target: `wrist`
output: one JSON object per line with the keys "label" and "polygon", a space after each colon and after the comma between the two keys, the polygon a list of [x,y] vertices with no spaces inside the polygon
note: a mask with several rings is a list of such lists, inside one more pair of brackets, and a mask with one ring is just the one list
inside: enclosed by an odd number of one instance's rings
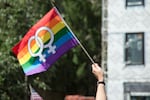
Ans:
{"label": "wrist", "polygon": [[105,85],[105,82],[103,81],[97,81],[97,85],[101,84],[104,85]]}
{"label": "wrist", "polygon": [[97,76],[98,81],[103,81],[104,79],[103,74],[100,74],[100,72]]}

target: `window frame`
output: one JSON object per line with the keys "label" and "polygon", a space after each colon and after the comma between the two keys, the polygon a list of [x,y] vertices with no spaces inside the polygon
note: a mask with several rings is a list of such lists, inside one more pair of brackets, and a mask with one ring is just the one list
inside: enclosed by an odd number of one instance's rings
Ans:
{"label": "window frame", "polygon": [[[125,33],[125,38],[124,47],[125,45],[124,52],[124,61],[126,65],[144,65],[145,63],[145,44],[144,46],[145,42],[145,39],[144,32],[135,32],[133,33]],[[127,38],[128,34],[133,34],[131,35],[136,34],[142,34],[142,50],[143,48],[142,55],[143,56],[142,63],[141,64],[137,64],[136,62],[136,64],[131,62],[132,63],[126,63],[128,62],[127,55],[128,57],[127,53],[127,49],[126,46]]]}
{"label": "window frame", "polygon": [[131,100],[131,96],[150,96],[150,82],[125,82],[123,83],[124,91],[124,100]]}
{"label": "window frame", "polygon": [[133,96],[137,97],[135,96],[139,97],[137,96],[142,97],[150,97],[150,93],[148,92],[131,92],[130,95],[130,99],[128,100],[131,100],[131,97]]}
{"label": "window frame", "polygon": [[[128,3],[131,1],[127,0],[126,1],[126,7],[130,7],[139,6],[145,6],[145,0],[141,0],[142,4],[133,4],[129,5]],[[135,1],[135,3],[136,3],[136,2]]]}

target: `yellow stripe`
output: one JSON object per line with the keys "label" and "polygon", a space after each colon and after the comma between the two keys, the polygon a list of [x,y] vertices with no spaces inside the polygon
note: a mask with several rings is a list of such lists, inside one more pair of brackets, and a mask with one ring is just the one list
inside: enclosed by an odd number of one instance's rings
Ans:
{"label": "yellow stripe", "polygon": [[55,25],[56,26],[52,28],[53,33],[55,34],[60,30],[65,27],[65,26],[63,22],[59,22],[59,23]]}
{"label": "yellow stripe", "polygon": [[[57,24],[51,29],[54,34],[55,34],[60,30],[65,27],[65,26],[63,22],[60,22]],[[31,57],[31,55],[29,53],[28,51],[26,54],[25,53],[23,57],[19,59],[19,61],[21,65],[25,64]],[[50,39],[50,36],[48,32],[47,31],[46,35],[42,36],[41,39],[42,39],[44,43],[49,39]],[[38,48],[39,47],[35,44],[32,49],[34,53]],[[19,54],[18,53],[18,55],[19,55]]]}
{"label": "yellow stripe", "polygon": [[20,59],[19,60],[19,61],[22,66],[25,62],[25,61],[29,60],[30,57],[31,59],[31,55],[28,53],[27,53]]}

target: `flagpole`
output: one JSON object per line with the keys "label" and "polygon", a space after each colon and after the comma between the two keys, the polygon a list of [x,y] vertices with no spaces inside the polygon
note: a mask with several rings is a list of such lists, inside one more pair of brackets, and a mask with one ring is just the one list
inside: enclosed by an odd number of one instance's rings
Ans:
{"label": "flagpole", "polygon": [[50,0],[52,6],[55,7],[55,1],[54,0]]}
{"label": "flagpole", "polygon": [[[90,60],[94,65],[95,62],[94,61],[87,51],[81,43],[77,37],[73,34],[72,34],[77,41],[82,49]],[[70,27],[69,27],[65,21],[62,17],[58,10],[57,9],[54,5],[53,3],[52,3],[59,16],[60,16],[64,23],[71,32],[72,33],[73,33],[73,32]]]}

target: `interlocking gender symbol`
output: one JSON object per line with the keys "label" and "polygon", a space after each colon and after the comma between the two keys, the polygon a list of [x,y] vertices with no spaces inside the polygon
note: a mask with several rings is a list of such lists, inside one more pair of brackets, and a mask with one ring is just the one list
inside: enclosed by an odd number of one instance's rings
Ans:
{"label": "interlocking gender symbol", "polygon": [[[42,55],[42,54],[44,48],[49,48],[48,53],[56,54],[54,53],[56,53],[55,48],[56,50],[56,46],[54,44],[52,47],[52,44],[54,40],[54,36],[52,31],[47,27],[42,27],[40,28],[36,31],[35,36],[30,37],[28,41],[28,50],[30,54],[32,57],[36,57],[39,56],[39,60],[43,62],[45,62],[46,61],[45,56],[47,55]],[[41,30],[42,31],[43,30],[47,30],[48,32],[49,34],[50,32],[50,39],[48,43],[46,44],[43,43],[42,39],[38,36]],[[40,49],[37,53],[33,53],[31,49],[31,43],[34,39],[35,40],[37,45],[38,45]]]}

